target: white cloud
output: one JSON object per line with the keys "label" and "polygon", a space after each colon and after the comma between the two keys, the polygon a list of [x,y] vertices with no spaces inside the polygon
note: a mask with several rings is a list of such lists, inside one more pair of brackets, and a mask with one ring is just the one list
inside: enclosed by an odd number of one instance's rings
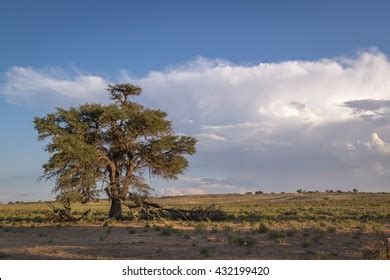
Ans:
{"label": "white cloud", "polygon": [[201,133],[193,135],[199,139],[200,139],[201,143],[204,143],[203,140],[207,140],[216,141],[220,142],[220,141],[224,142],[229,141],[226,138],[219,136],[213,133]]}
{"label": "white cloud", "polygon": [[46,104],[48,100],[44,98],[48,98],[59,103],[64,101],[71,103],[101,101],[105,96],[105,89],[107,85],[107,80],[102,77],[94,75],[88,75],[77,73],[73,73],[70,77],[61,69],[52,68],[46,71],[40,70],[36,70],[32,68],[18,67],[14,66],[5,74],[5,82],[1,88],[1,94],[5,96],[10,102],[17,103],[37,103]]}
{"label": "white cloud", "polygon": [[278,63],[263,63],[253,66],[244,66],[228,64],[210,63],[205,65],[204,61],[200,62],[201,66],[194,62],[187,67],[180,67],[158,72],[153,72],[141,79],[129,79],[143,86],[147,95],[148,100],[167,109],[175,106],[178,110],[172,110],[172,115],[178,119],[190,119],[196,122],[212,125],[220,123],[235,123],[269,121],[273,124],[287,121],[290,122],[316,124],[349,119],[354,117],[351,113],[352,109],[342,105],[349,100],[371,99],[384,99],[389,98],[390,86],[390,63],[384,54],[377,52],[365,52],[352,59],[339,58],[314,61],[290,61]]}
{"label": "white cloud", "polygon": [[162,188],[160,192],[162,196],[181,196],[185,194],[180,190],[176,188]]}
{"label": "white cloud", "polygon": [[[294,190],[297,186],[314,184],[328,188],[339,184],[354,185],[364,189],[365,185],[375,187],[389,186],[387,173],[375,182],[378,168],[372,168],[379,161],[383,167],[390,166],[390,160],[386,156],[390,151],[389,144],[383,141],[375,132],[389,140],[390,112],[390,63],[386,55],[377,51],[368,51],[351,58],[342,57],[312,61],[288,61],[276,63],[262,63],[250,66],[237,65],[221,60],[210,60],[202,58],[160,71],[154,71],[141,78],[129,77],[124,70],[121,75],[121,81],[130,81],[143,87],[145,93],[138,98],[143,104],[166,110],[173,121],[178,132],[197,136],[200,141],[197,155],[191,159],[189,171],[192,177],[223,177],[231,179],[206,183],[202,181],[184,184],[188,188],[242,190],[261,185],[267,191],[277,188]],[[31,102],[51,99],[53,104],[105,101],[104,89],[108,80],[104,77],[79,73],[67,74],[58,69],[42,70],[14,66],[7,72],[0,92],[11,102]]]}
{"label": "white cloud", "polygon": [[372,146],[376,148],[376,150],[382,153],[386,154],[390,154],[390,143],[385,142],[381,139],[377,133],[373,133],[372,136],[372,140],[371,142]]}

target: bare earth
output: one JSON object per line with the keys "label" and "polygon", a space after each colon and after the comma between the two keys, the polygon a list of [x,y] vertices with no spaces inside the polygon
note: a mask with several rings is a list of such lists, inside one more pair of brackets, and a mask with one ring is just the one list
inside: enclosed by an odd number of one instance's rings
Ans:
{"label": "bare earth", "polygon": [[109,204],[105,201],[84,205],[74,205],[74,210],[81,214],[85,209],[91,208],[92,212],[87,220],[77,223],[51,223],[46,220],[49,209],[46,203],[17,203],[0,205],[0,259],[386,259],[385,239],[390,236],[390,193],[314,193],[290,194],[240,195],[213,195],[161,198],[155,198],[158,203],[168,207],[184,208],[201,207],[213,204],[234,217],[223,221],[163,221],[137,222],[131,221],[107,222],[106,217]]}
{"label": "bare earth", "polygon": [[319,244],[311,245],[309,250],[302,246],[302,238],[298,236],[289,238],[287,242],[277,244],[264,234],[255,234],[256,244],[250,248],[242,247],[229,243],[224,232],[196,234],[189,232],[190,237],[173,234],[169,236],[161,236],[152,229],[134,228],[135,234],[132,229],[123,227],[112,228],[107,235],[107,228],[101,227],[51,227],[17,228],[4,228],[0,233],[0,258],[5,259],[202,259],[206,258],[219,259],[310,259],[314,257],[313,252],[320,258],[355,259],[362,258],[361,248],[364,243],[371,242],[384,243],[381,239],[368,235],[363,235],[357,240],[351,239],[350,235],[335,234],[324,237]]}

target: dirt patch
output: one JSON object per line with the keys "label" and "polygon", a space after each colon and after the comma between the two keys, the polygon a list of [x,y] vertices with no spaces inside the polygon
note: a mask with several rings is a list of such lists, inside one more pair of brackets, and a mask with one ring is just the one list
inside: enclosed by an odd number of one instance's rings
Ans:
{"label": "dirt patch", "polygon": [[214,259],[351,259],[380,258],[384,248],[384,239],[378,235],[366,233],[361,234],[357,237],[350,233],[328,233],[320,237],[306,232],[298,232],[291,236],[275,237],[267,233],[262,233],[239,231],[213,231],[182,227],[178,228],[163,227],[157,228],[146,228],[137,226],[115,227],[80,226],[76,227],[5,227],[0,230],[0,259],[203,259],[207,258]]}

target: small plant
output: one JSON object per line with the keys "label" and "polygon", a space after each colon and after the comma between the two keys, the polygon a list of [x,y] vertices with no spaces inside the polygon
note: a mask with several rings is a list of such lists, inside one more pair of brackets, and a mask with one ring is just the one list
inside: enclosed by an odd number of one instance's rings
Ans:
{"label": "small plant", "polygon": [[282,231],[276,230],[270,230],[268,233],[268,237],[269,239],[273,239],[275,242],[276,243],[281,243],[285,237],[285,235]]}
{"label": "small plant", "polygon": [[205,224],[201,223],[199,223],[195,226],[194,231],[197,234],[201,234],[205,232],[206,228]]}
{"label": "small plant", "polygon": [[269,231],[269,229],[267,225],[263,223],[261,223],[258,227],[257,231],[260,233],[265,233]]}
{"label": "small plant", "polygon": [[162,227],[159,234],[162,236],[169,236],[176,231],[175,230],[172,226],[173,225],[164,225],[166,226]]}
{"label": "small plant", "polygon": [[305,240],[302,244],[302,245],[304,248],[308,248],[311,244],[311,242],[307,240]]}
{"label": "small plant", "polygon": [[199,251],[200,254],[206,258],[208,258],[210,255],[209,249],[205,248],[201,248]]}
{"label": "small plant", "polygon": [[227,233],[228,232],[232,231],[232,227],[229,225],[224,225],[224,229]]}
{"label": "small plant", "polygon": [[228,236],[228,241],[230,244],[234,244],[242,247],[246,247],[249,248],[254,246],[256,242],[254,238],[250,236],[248,236],[242,237],[235,233],[230,233]]}
{"label": "small plant", "polygon": [[99,237],[100,241],[105,241],[106,240],[108,236],[107,233],[103,233],[100,237],[100,239]]}
{"label": "small plant", "polygon": [[238,238],[236,242],[237,242],[237,245],[244,247],[245,247],[249,248],[254,246],[256,243],[255,239],[253,237],[249,236],[245,236],[244,238],[240,237]]}
{"label": "small plant", "polygon": [[215,225],[213,228],[212,226],[211,232],[213,233],[217,233],[218,231],[218,229]]}
{"label": "small plant", "polygon": [[331,233],[335,233],[336,231],[336,227],[332,226],[329,226],[327,229],[328,232]]}
{"label": "small plant", "polygon": [[286,231],[286,235],[292,237],[290,236],[294,236],[297,232],[297,230],[295,229],[289,229],[287,230]]}

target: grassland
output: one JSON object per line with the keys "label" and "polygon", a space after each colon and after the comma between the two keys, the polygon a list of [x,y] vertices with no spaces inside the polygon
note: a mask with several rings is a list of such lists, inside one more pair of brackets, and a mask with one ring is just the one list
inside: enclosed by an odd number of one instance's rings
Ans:
{"label": "grassland", "polygon": [[154,201],[166,207],[189,209],[213,205],[229,215],[224,221],[126,221],[107,221],[108,202],[104,201],[83,205],[73,205],[76,214],[91,208],[91,214],[84,220],[77,223],[51,223],[46,219],[50,209],[46,203],[24,203],[0,205],[0,258],[17,259],[109,259],[113,258],[132,259],[200,259],[205,258],[230,259],[385,259],[385,239],[390,233],[390,193],[304,193],[300,194],[221,195],[186,196],[176,197],[153,198]]}

